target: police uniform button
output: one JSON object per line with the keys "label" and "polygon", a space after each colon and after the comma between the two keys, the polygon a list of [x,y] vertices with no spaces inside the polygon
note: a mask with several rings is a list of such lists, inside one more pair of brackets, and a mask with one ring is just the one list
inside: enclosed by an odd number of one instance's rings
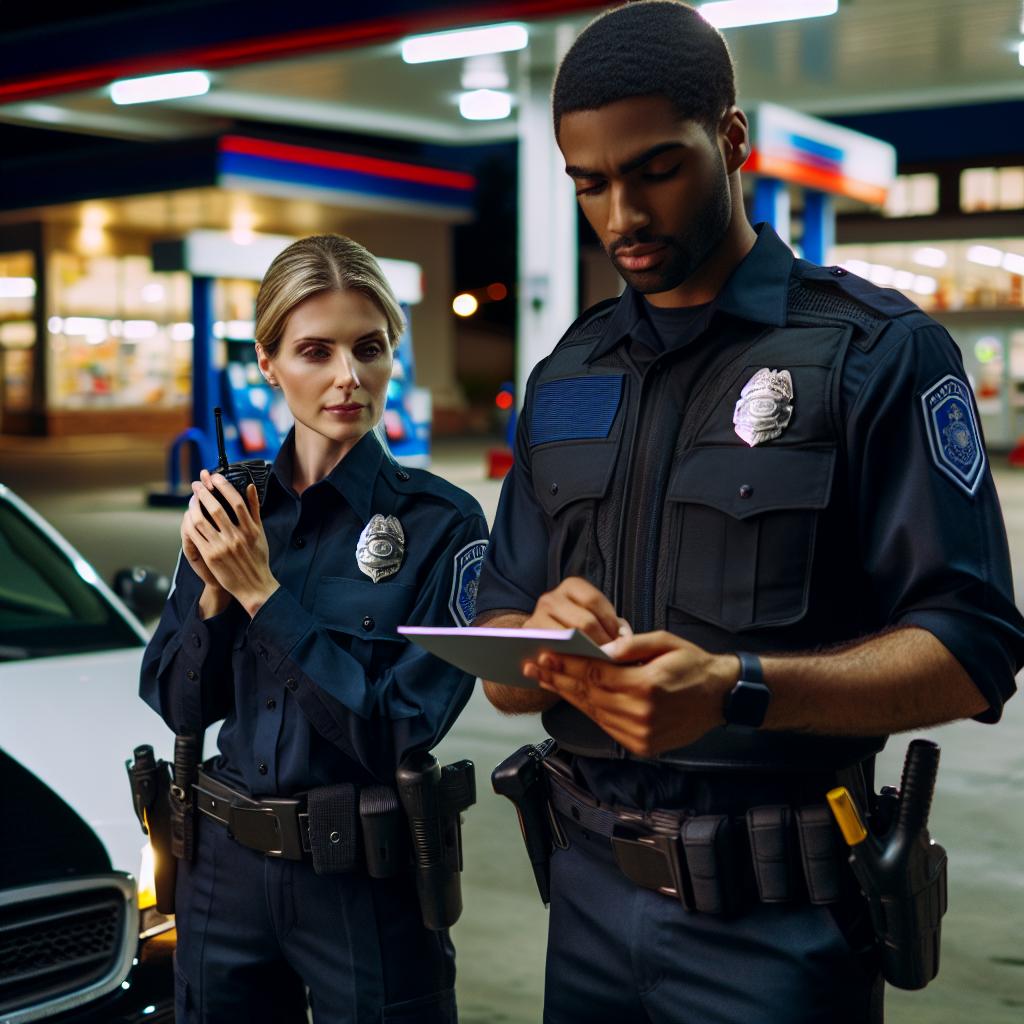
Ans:
{"label": "police uniform button", "polygon": [[273,711],[276,707],[276,701],[273,697],[266,699],[266,709]]}
{"label": "police uniform button", "polygon": [[552,495],[557,495],[559,490],[559,485],[554,481],[550,486],[549,490]]}
{"label": "police uniform button", "polygon": [[197,633],[192,633],[192,642],[195,647],[200,647],[202,642],[201,639]]}
{"label": "police uniform button", "polygon": [[398,480],[404,482],[410,480],[410,474],[404,470],[398,469],[400,470],[396,470],[395,475]]}
{"label": "police uniform button", "polygon": [[753,495],[753,487],[748,484],[744,484],[739,487],[738,493],[740,498],[747,499]]}
{"label": "police uniform button", "polygon": [[290,691],[294,691],[297,687],[297,683],[296,679],[292,677],[288,677],[285,682],[286,688]]}
{"label": "police uniform button", "polygon": [[296,549],[300,549],[304,547],[306,542],[305,538],[301,537],[296,537],[293,541],[293,545]]}
{"label": "police uniform button", "polygon": [[830,273],[834,276],[840,277],[845,275],[849,272],[841,266],[834,266],[830,268]]}
{"label": "police uniform button", "polygon": [[260,775],[265,775],[268,773],[268,766],[265,762],[261,761],[257,765],[257,769]]}
{"label": "police uniform button", "polygon": [[375,620],[369,616],[365,616],[362,621],[362,626],[364,630],[369,631],[373,630],[375,626]]}
{"label": "police uniform button", "polygon": [[341,841],[341,836],[340,832],[336,831],[332,831],[329,835],[329,841],[333,844],[337,844]]}
{"label": "police uniform button", "polygon": [[187,679],[194,681],[198,679],[198,674],[194,670],[190,669],[186,672]]}

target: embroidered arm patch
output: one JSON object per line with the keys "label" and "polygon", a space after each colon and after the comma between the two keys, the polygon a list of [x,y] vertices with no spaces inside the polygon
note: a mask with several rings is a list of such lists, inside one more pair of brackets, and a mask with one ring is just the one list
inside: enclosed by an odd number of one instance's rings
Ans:
{"label": "embroidered arm patch", "polygon": [[467,544],[454,556],[453,581],[449,604],[449,610],[457,626],[469,626],[475,617],[475,610],[480,576],[488,542],[485,538]]}
{"label": "embroidered arm patch", "polygon": [[921,399],[929,443],[934,464],[969,495],[976,494],[986,463],[986,457],[969,387],[954,375],[947,375],[922,394]]}
{"label": "embroidered arm patch", "polygon": [[623,382],[623,375],[601,375],[550,381],[537,385],[530,422],[530,445],[535,446],[555,441],[606,438],[609,434],[621,401]]}

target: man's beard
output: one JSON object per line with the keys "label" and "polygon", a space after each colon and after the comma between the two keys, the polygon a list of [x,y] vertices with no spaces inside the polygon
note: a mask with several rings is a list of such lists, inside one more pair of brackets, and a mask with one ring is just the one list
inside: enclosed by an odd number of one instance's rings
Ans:
{"label": "man's beard", "polygon": [[[634,290],[642,294],[656,294],[676,288],[694,274],[718,246],[726,234],[731,218],[732,208],[730,188],[724,165],[720,163],[718,176],[708,200],[700,207],[694,220],[684,236],[659,236],[640,234],[617,240],[608,253],[617,271]],[[616,261],[616,249],[651,243],[663,244],[666,248],[666,255],[662,263],[651,270],[631,271],[624,268]]]}

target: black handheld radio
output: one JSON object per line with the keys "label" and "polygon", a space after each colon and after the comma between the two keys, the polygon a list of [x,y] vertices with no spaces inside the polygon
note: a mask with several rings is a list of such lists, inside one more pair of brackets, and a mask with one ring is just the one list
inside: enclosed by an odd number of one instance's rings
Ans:
{"label": "black handheld radio", "polygon": [[[230,464],[226,456],[221,407],[215,407],[214,412],[218,459],[217,465],[208,472],[219,473],[246,499],[248,486],[251,482],[257,489],[259,503],[262,505],[270,473],[270,464],[263,460],[247,460]],[[232,523],[237,525],[237,519],[225,496],[215,488],[213,494],[225,509]],[[204,507],[203,514],[212,523],[212,518]]]}

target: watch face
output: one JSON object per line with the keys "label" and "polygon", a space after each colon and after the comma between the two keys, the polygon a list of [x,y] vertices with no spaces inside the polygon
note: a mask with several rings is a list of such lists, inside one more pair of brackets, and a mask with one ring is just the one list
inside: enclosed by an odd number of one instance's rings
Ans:
{"label": "watch face", "polygon": [[757,728],[763,723],[771,697],[771,691],[765,684],[740,680],[727,697],[725,708],[725,717],[727,724],[740,725]]}

